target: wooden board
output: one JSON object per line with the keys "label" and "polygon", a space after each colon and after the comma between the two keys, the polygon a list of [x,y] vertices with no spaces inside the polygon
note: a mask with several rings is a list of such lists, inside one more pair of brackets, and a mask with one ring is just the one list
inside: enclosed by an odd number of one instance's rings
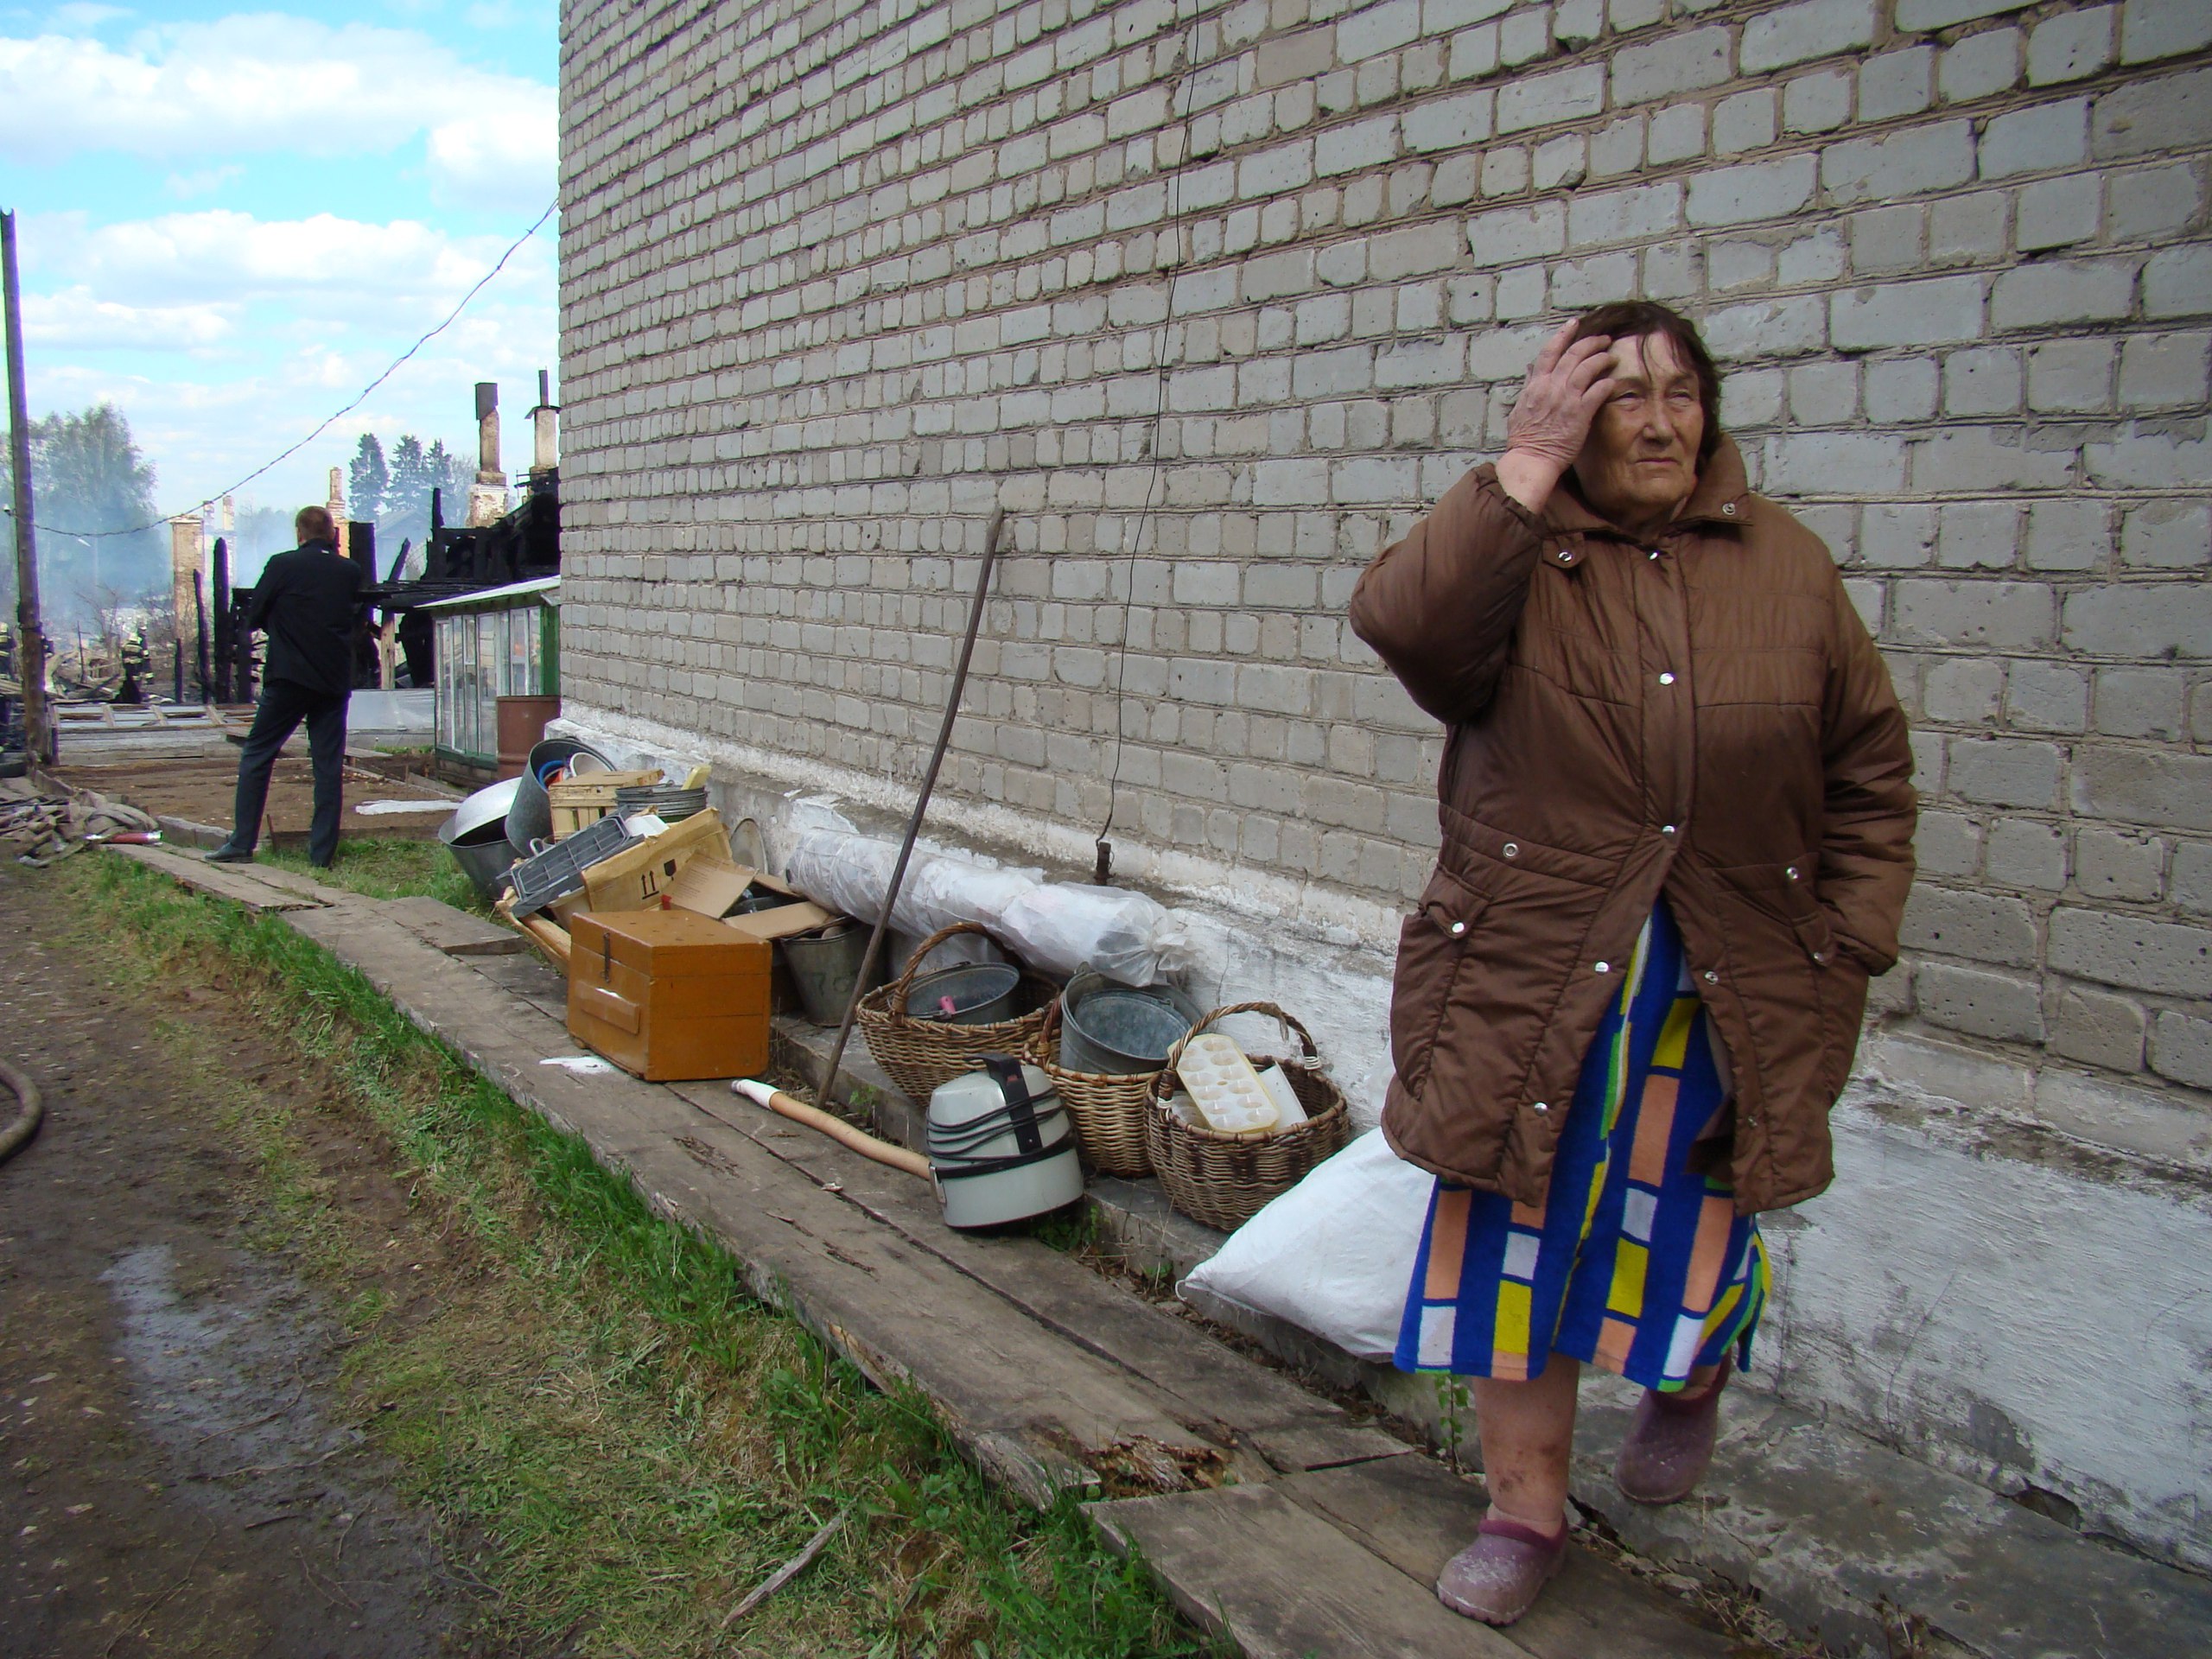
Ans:
{"label": "wooden board", "polygon": [[165,874],[188,888],[235,902],[258,912],[321,908],[322,900],[267,884],[243,872],[252,868],[221,865],[149,846],[118,845],[106,849]]}
{"label": "wooden board", "polygon": [[[1118,1548],[1135,1547],[1179,1608],[1204,1628],[1224,1633],[1247,1659],[1524,1659],[1531,1652],[1512,1637],[1451,1612],[1434,1596],[1270,1484],[1093,1504],[1086,1510]],[[1576,1659],[1610,1659],[1615,1649],[1600,1645],[1586,1649]]]}
{"label": "wooden board", "polygon": [[[1488,1502],[1479,1484],[1457,1477],[1427,1457],[1413,1457],[1295,1477],[1280,1483],[1283,1493],[1403,1573],[1410,1584],[1432,1586],[1447,1560],[1472,1540]],[[1529,1614],[1510,1629],[1514,1643],[1541,1659],[1725,1659],[1738,1649],[1729,1638],[1699,1610],[1583,1548],[1571,1546],[1567,1563]]]}
{"label": "wooden board", "polygon": [[677,1084],[673,1090],[709,1115],[742,1131],[769,1152],[824,1184],[835,1182],[847,1200],[1073,1344],[1142,1379],[1173,1399],[1185,1419],[1251,1446],[1276,1470],[1314,1468],[1407,1453],[1407,1444],[1382,1431],[1357,1422],[1341,1408],[1303,1389],[1290,1378],[1235,1353],[1173,1313],[1154,1306],[1071,1257],[1020,1233],[962,1233],[945,1226],[929,1186],[772,1115],[715,1084]]}
{"label": "wooden board", "polygon": [[382,902],[380,908],[430,945],[455,957],[515,954],[530,949],[528,943],[519,933],[427,896],[410,896]]}

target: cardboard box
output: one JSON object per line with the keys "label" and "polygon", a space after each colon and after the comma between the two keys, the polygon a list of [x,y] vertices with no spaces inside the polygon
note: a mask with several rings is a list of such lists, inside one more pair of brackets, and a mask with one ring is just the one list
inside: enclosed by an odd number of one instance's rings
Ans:
{"label": "cardboard box", "polygon": [[657,906],[686,863],[704,854],[727,865],[729,861],[728,838],[716,811],[710,808],[671,825],[667,830],[585,869],[586,909],[596,914]]}
{"label": "cardboard box", "polygon": [[708,1079],[753,1075],[766,1069],[769,1058],[772,948],[766,941],[743,938],[721,923],[684,909],[657,907],[608,913],[579,912],[572,919],[566,1024],[573,1037],[631,1073],[649,1081]]}

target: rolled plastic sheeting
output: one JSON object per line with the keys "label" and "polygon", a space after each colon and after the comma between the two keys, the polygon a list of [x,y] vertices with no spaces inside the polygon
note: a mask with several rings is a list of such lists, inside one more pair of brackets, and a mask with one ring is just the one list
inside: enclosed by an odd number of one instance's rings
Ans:
{"label": "rolled plastic sheeting", "polygon": [[[1029,966],[1065,977],[1088,965],[1109,978],[1135,987],[1152,984],[1187,964],[1179,960],[1168,910],[1144,894],[1121,888],[1046,882],[1039,869],[1004,868],[918,848],[899,896],[892,925],[923,935],[957,922],[980,922]],[[785,862],[785,878],[818,902],[872,923],[880,916],[898,845],[849,829],[817,825],[802,829]]]}

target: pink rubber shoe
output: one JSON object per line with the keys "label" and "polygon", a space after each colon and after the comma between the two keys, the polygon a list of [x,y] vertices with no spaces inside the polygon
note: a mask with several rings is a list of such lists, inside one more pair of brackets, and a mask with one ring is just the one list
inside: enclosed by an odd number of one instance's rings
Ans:
{"label": "pink rubber shoe", "polygon": [[1567,1552],[1566,1525],[1549,1535],[1509,1518],[1493,1515],[1481,1522],[1475,1542],[1447,1562],[1436,1585],[1440,1601],[1455,1612],[1494,1626],[1510,1625],[1525,1614],[1536,1600],[1545,1584],[1561,1569]]}
{"label": "pink rubber shoe", "polygon": [[1691,1398],[1646,1389],[1617,1459],[1615,1478],[1620,1492],[1634,1501],[1652,1506],[1678,1502],[1693,1491],[1708,1468],[1715,1445],[1719,1400],[1732,1371],[1732,1360],[1726,1360],[1707,1388]]}

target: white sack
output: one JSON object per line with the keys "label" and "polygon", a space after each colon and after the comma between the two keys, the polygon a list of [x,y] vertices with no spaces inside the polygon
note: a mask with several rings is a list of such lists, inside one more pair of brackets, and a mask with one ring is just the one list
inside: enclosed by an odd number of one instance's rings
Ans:
{"label": "white sack", "polygon": [[1204,1311],[1208,1299],[1288,1321],[1363,1359],[1387,1360],[1393,1356],[1434,1179],[1429,1173],[1397,1158],[1377,1128],[1365,1132],[1260,1211],[1179,1285],[1177,1294]]}

